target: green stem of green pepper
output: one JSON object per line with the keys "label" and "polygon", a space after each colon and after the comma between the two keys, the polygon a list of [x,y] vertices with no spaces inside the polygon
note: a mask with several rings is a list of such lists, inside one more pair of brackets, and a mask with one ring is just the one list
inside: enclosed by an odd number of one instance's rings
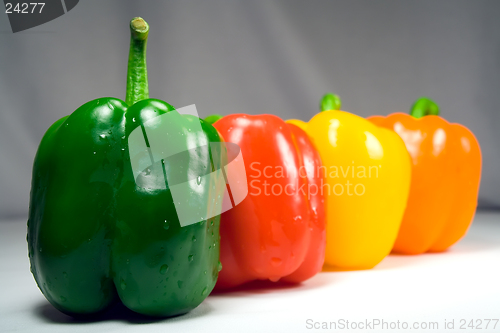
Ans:
{"label": "green stem of green pepper", "polygon": [[320,103],[320,111],[339,110],[341,109],[341,100],[339,96],[331,93],[326,93],[323,97]]}
{"label": "green stem of green pepper", "polygon": [[439,107],[435,102],[430,99],[426,97],[422,97],[418,99],[417,99],[413,105],[411,109],[410,115],[416,118],[420,118],[427,115],[439,115]]}
{"label": "green stem of green pepper", "polygon": [[148,77],[147,72],[146,55],[147,41],[149,30],[149,26],[141,17],[136,17],[131,20],[130,25],[131,34],[127,76],[127,80],[126,103],[130,106],[141,100],[149,98]]}

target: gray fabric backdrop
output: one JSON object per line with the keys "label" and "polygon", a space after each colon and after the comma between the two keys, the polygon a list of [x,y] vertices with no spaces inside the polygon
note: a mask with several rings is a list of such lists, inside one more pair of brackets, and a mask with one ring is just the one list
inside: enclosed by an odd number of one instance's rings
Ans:
{"label": "gray fabric backdrop", "polygon": [[68,114],[88,100],[105,96],[124,98],[129,37],[128,22],[134,16],[143,16],[151,25],[148,53],[151,97],[163,99],[178,107],[195,103],[202,117],[214,113],[274,113],[284,118],[308,119],[317,112],[318,101],[324,92],[331,91],[342,95],[345,110],[366,116],[407,110],[416,97],[427,94],[441,105],[442,115],[451,121],[463,123],[476,134],[482,147],[484,164],[479,205],[484,208],[500,207],[500,176],[497,171],[500,163],[500,115],[498,101],[500,90],[500,1],[269,1],[164,1],[82,0],[73,10],[55,20],[33,29],[12,35],[5,13],[0,15],[0,217],[27,215],[32,163],[39,141],[46,129],[57,119]]}

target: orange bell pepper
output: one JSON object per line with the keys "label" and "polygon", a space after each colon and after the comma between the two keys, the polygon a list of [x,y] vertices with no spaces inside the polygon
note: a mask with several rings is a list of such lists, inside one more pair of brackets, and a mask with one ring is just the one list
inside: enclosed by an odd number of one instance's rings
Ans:
{"label": "orange bell pepper", "polygon": [[406,254],[415,254],[444,251],[464,236],[473,218],[476,209],[481,170],[481,152],[478,142],[472,132],[462,125],[448,122],[439,116],[439,106],[427,98],[419,98],[412,107],[411,114],[395,113],[386,117],[380,116],[368,117],[374,124],[394,130],[404,141],[412,160],[412,174],[410,194],[403,221],[392,252]]}

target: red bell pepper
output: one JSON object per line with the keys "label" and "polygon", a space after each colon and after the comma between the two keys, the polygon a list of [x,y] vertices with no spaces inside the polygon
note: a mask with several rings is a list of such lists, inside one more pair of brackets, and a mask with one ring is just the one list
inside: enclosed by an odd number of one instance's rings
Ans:
{"label": "red bell pepper", "polygon": [[254,280],[284,281],[294,283],[303,281],[313,276],[321,270],[324,261],[326,237],[325,226],[324,197],[320,190],[324,175],[317,171],[321,164],[320,156],[305,132],[297,126],[286,123],[275,115],[255,115],[235,114],[218,119],[210,116],[209,121],[215,121],[214,126],[221,134],[225,140],[239,145],[244,160],[249,188],[248,196],[236,207],[222,214],[221,219],[221,248],[220,258],[222,267],[215,289],[223,289],[233,287]]}

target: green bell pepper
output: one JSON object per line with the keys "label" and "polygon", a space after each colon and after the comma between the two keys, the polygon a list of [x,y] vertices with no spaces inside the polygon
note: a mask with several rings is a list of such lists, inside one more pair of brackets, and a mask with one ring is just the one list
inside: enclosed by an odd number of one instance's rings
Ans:
{"label": "green bell pepper", "polygon": [[[92,315],[108,309],[117,299],[133,311],[147,315],[164,317],[186,313],[200,304],[214,288],[220,268],[219,255],[219,215],[182,227],[179,220],[167,180],[168,173],[197,173],[202,166],[210,165],[210,156],[190,154],[186,166],[175,169],[171,162],[162,159],[164,178],[151,181],[161,182],[152,187],[141,187],[134,176],[127,139],[132,131],[150,120],[165,121],[161,116],[174,111],[174,107],[163,101],[149,98],[146,64],[146,46],[149,27],[142,18],[134,18],[131,22],[131,40],[128,67],[126,103],[116,98],[100,98],[84,104],[71,114],[55,122],[45,134],[40,144],[34,161],[27,236],[31,269],[38,286],[49,302],[60,311],[72,315]],[[209,123],[190,115],[179,115],[168,119],[177,123],[168,125],[184,132],[193,121],[201,123],[201,132],[185,136],[182,149],[189,150],[189,140],[195,135],[209,142],[223,142],[218,133]],[[201,191],[212,196],[223,193],[209,184],[201,184]],[[212,161],[212,168],[220,168],[221,160]],[[190,205],[204,204],[196,201]]]}

